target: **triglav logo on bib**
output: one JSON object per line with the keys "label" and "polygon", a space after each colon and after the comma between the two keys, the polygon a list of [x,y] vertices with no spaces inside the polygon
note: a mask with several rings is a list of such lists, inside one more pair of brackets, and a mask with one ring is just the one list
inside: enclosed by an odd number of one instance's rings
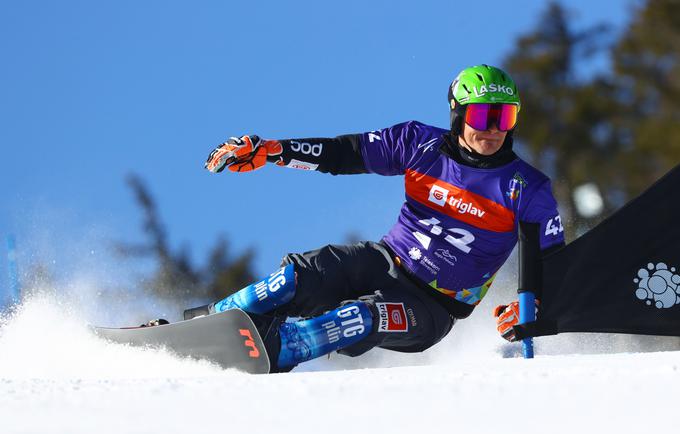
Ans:
{"label": "triglav logo on bib", "polygon": [[442,207],[446,207],[448,206],[455,209],[458,213],[463,214],[467,213],[482,219],[487,212],[474,206],[474,203],[465,201],[461,198],[458,198],[450,194],[449,190],[434,184],[430,190],[428,200]]}
{"label": "triglav logo on bib", "polygon": [[430,191],[428,200],[440,206],[445,206],[450,191],[437,185],[433,185]]}
{"label": "triglav logo on bib", "polygon": [[680,303],[680,276],[676,272],[676,268],[673,267],[669,269],[665,263],[649,263],[646,268],[639,269],[637,275],[638,277],[632,280],[639,286],[634,293],[639,300],[644,300],[647,305],[654,305],[657,309],[669,308]]}

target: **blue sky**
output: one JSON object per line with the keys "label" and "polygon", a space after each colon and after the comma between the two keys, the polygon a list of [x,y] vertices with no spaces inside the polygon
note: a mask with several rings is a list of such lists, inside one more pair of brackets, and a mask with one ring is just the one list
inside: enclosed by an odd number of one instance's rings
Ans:
{"label": "blue sky", "polygon": [[[110,242],[141,240],[141,215],[123,178],[129,173],[139,173],[154,194],[174,247],[188,245],[199,264],[219,233],[229,238],[236,253],[251,246],[257,250],[256,267],[259,274],[274,269],[284,254],[344,241],[349,232],[366,239],[378,239],[395,221],[403,199],[402,179],[366,175],[337,177],[270,166],[254,173],[209,175],[201,166],[212,147],[232,135],[255,133],[268,138],[327,136],[372,130],[411,119],[446,127],[448,120],[446,87],[460,69],[478,63],[499,63],[512,48],[515,38],[533,27],[546,2],[535,0],[470,2],[450,1],[346,1],[338,2],[298,1],[38,1],[4,2],[0,5],[0,105],[2,160],[0,175],[0,236],[16,234],[23,272],[32,261],[46,262],[60,278],[100,267],[116,277],[130,276],[136,266],[115,260],[108,254]],[[577,1],[564,2],[572,10],[576,29],[604,20],[620,30],[634,1]],[[0,254],[0,287],[7,286],[4,242]]]}

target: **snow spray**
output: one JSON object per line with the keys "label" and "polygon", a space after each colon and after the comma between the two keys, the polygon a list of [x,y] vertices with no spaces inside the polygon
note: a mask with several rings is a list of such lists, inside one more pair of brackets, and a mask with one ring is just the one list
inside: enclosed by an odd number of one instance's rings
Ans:
{"label": "snow spray", "polygon": [[7,258],[8,270],[9,292],[6,302],[6,308],[15,304],[20,300],[20,288],[17,267],[16,241],[14,235],[9,235],[7,238]]}

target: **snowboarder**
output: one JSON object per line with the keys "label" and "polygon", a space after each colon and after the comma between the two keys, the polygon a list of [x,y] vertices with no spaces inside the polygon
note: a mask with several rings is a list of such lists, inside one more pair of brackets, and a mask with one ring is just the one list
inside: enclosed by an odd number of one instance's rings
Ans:
{"label": "snowboarder", "polygon": [[[328,245],[317,250],[284,256],[280,270],[220,301],[185,311],[185,319],[235,308],[245,310],[257,324],[265,343],[273,372],[288,371],[300,363],[334,351],[355,357],[375,347],[404,352],[421,352],[439,342],[450,331],[456,321],[468,317],[482,300],[516,243],[518,221],[541,224],[540,247],[544,252],[564,244],[563,229],[548,177],[515,155],[512,136],[521,106],[517,87],[508,74],[496,67],[481,64],[461,71],[449,87],[450,129],[443,129],[411,121],[376,131],[325,138],[268,140],[252,134],[230,139],[213,150],[204,166],[214,174],[222,171],[243,172],[259,169],[269,162],[279,166],[337,174],[373,173],[387,176],[404,175],[406,199],[395,225],[383,239],[350,245]],[[499,309],[499,329],[509,340],[515,305]]]}

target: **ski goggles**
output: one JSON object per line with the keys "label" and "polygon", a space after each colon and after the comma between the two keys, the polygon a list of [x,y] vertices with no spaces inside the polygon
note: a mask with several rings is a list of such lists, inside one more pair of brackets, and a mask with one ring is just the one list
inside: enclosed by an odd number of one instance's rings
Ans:
{"label": "ski goggles", "polygon": [[489,130],[493,124],[500,131],[508,131],[512,129],[516,126],[519,109],[519,105],[503,103],[492,104],[486,103],[471,103],[466,106],[465,119],[465,123],[476,130],[485,131]]}

